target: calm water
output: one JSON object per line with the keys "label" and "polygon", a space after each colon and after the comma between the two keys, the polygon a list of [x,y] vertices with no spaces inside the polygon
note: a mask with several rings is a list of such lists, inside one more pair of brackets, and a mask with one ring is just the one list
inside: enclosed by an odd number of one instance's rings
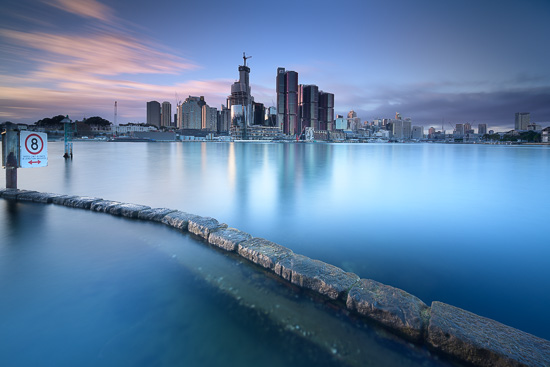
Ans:
{"label": "calm water", "polygon": [[510,147],[467,145],[407,144],[272,144],[238,143],[118,143],[84,142],[75,144],[73,161],[61,160],[63,143],[49,143],[50,162],[47,168],[19,169],[19,188],[92,196],[159,207],[167,207],[213,217],[234,227],[279,243],[299,253],[329,262],[359,275],[404,289],[429,303],[434,300],[446,302],[546,338],[550,338],[550,320],[545,316],[550,304],[550,271],[546,205],[550,198],[550,149],[546,147]]}

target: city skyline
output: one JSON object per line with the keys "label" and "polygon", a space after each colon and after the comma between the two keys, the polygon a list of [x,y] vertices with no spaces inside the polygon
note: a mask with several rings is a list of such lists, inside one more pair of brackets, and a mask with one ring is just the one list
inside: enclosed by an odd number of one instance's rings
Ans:
{"label": "city skyline", "polygon": [[[107,4],[94,0],[8,1],[1,16],[0,41],[2,48],[0,78],[0,121],[31,123],[43,117],[66,114],[76,119],[98,115],[113,121],[114,103],[118,100],[118,123],[146,121],[146,101],[168,101],[175,106],[177,97],[204,96],[210,106],[218,107],[226,102],[243,50],[250,56],[250,84],[255,100],[268,106],[276,106],[276,74],[279,66],[300,74],[300,84],[318,85],[335,95],[335,114],[345,115],[353,109],[362,121],[391,117],[398,111],[416,125],[449,129],[457,123],[486,124],[494,130],[514,129],[515,112],[530,112],[532,122],[550,122],[550,72],[546,65],[550,52],[544,45],[550,26],[546,21],[550,11],[550,4],[543,1],[483,3],[468,1],[447,5],[432,1],[409,2],[345,1],[336,7],[327,2],[289,2],[265,3],[243,2],[236,5],[217,1],[195,4],[165,2],[134,5],[124,0]],[[296,26],[289,30],[280,26],[281,19]],[[312,33],[305,41],[297,35]]]}

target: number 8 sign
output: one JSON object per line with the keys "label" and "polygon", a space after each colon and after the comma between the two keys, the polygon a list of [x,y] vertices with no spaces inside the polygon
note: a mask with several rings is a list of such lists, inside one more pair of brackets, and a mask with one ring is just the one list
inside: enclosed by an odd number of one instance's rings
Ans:
{"label": "number 8 sign", "polygon": [[20,167],[24,168],[31,167],[43,167],[47,166],[47,134],[27,131],[20,131]]}

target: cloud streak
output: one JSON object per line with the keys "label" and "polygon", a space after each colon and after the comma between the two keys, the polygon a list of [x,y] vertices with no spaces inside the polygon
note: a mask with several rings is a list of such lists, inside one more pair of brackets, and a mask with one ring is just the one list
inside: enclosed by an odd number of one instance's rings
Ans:
{"label": "cloud streak", "polygon": [[109,7],[101,3],[94,0],[54,0],[50,1],[44,1],[44,3],[67,12],[78,15],[85,18],[92,18],[107,22],[110,22],[113,18],[114,11]]}

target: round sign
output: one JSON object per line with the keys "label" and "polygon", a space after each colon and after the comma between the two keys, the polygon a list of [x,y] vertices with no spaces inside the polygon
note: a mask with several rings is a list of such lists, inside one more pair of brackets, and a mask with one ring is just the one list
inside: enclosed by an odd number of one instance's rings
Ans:
{"label": "round sign", "polygon": [[31,134],[26,138],[25,143],[25,148],[30,154],[35,155],[39,154],[42,150],[44,147],[44,143],[42,139],[39,135],[35,134]]}

